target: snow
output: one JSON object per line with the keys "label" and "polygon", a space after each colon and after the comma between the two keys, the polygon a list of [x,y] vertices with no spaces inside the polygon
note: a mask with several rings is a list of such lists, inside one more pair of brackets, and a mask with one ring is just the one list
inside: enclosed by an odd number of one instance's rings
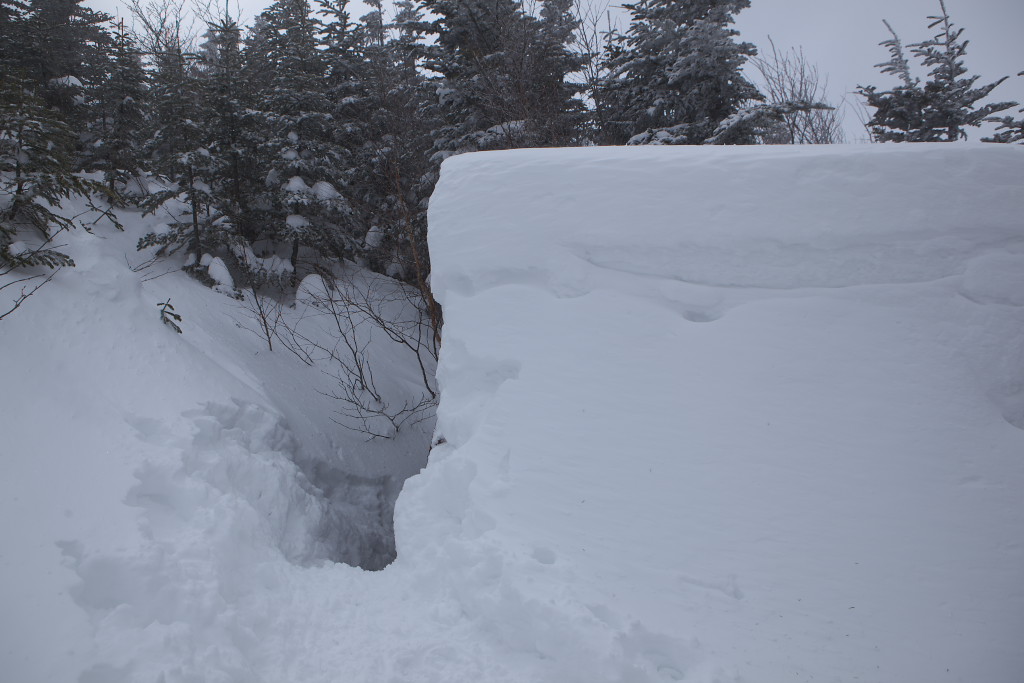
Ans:
{"label": "snow", "polygon": [[310,188],[300,176],[292,176],[284,186],[285,191],[296,194],[307,194],[311,192]]}
{"label": "snow", "polygon": [[228,291],[234,290],[234,281],[224,261],[219,257],[213,257],[208,264],[208,275],[216,282],[218,286]]}
{"label": "snow", "polygon": [[333,185],[324,181],[317,181],[312,188],[312,194],[321,200],[334,200],[338,199],[342,196]]}
{"label": "snow", "polygon": [[[124,212],[124,234],[101,222],[93,231],[61,235],[79,267],[62,271],[0,326],[5,391],[0,392],[4,477],[0,478],[0,605],[0,679],[27,683],[77,681],[288,680],[301,652],[294,639],[337,633],[356,616],[343,606],[361,593],[347,578],[364,572],[336,561],[379,568],[393,556],[392,506],[404,479],[423,467],[431,425],[411,426],[394,439],[373,442],[338,425],[338,405],[326,396],[336,385],[329,362],[307,366],[282,347],[271,353],[260,337],[257,315],[247,304],[214,292],[178,271],[182,263],[164,260],[135,273],[129,268],[150,258],[133,246],[158,220]],[[367,345],[374,363],[390,369],[387,388],[394,401],[402,398],[416,369],[403,348],[379,336]],[[327,344],[327,322],[300,303],[294,308],[269,306],[307,337]],[[157,304],[169,300],[182,317],[180,335],[160,323]],[[344,282],[362,283],[380,278],[356,272]]]}
{"label": "snow", "polygon": [[59,77],[50,80],[50,84],[60,85],[79,88],[83,87],[83,83],[75,76],[68,75],[68,76]]}
{"label": "snow", "polygon": [[[857,147],[518,151],[461,156],[447,160],[431,208],[432,285],[445,312],[437,435],[445,437],[424,474],[409,483],[398,508],[399,548],[409,554],[448,544],[486,567],[524,597],[603,622],[606,639],[587,642],[590,655],[635,656],[636,680],[1017,681],[1024,668],[1024,506],[1018,496],[1024,480],[1024,311],[1021,305],[1024,199],[1018,189],[1024,150],[1007,146],[919,145]],[[557,667],[573,671],[577,652],[547,649],[535,635],[521,634],[527,651],[547,662],[545,680],[562,680]],[[444,505],[450,522],[429,536],[411,522],[429,514],[431,504]],[[645,634],[631,649],[622,645],[632,632]],[[621,680],[609,671],[588,680]],[[483,618],[503,622],[498,609]]]}
{"label": "snow", "polygon": [[254,272],[262,272],[268,275],[287,275],[292,273],[294,269],[289,258],[272,253],[261,257],[257,256],[250,245],[246,244],[232,245],[232,250],[236,258],[243,263],[247,264]]}
{"label": "snow", "polygon": [[[1017,190],[1024,150],[1006,146],[924,145],[823,148],[642,148],[514,151],[456,156],[446,161],[430,208],[432,285],[445,313],[435,447],[422,473],[430,424],[408,425],[393,439],[372,439],[341,427],[329,361],[302,362],[278,337],[268,350],[251,295],[240,301],[207,289],[165,260],[136,273],[134,243],[159,220],[124,212],[125,233],[102,227],[62,236],[78,267],[64,271],[0,325],[4,475],[0,480],[0,668],[3,678],[26,683],[435,681],[640,682],[831,681],[1017,683],[1024,666],[1024,506],[1018,494],[1024,484],[1024,201]],[[394,320],[409,317],[397,284],[348,266],[333,290],[318,275],[303,278],[293,308],[263,299],[272,316],[326,346],[338,341],[327,301],[381,293]],[[421,395],[417,360],[356,313],[357,345],[372,356],[379,390],[394,404]],[[157,304],[170,299],[181,316],[182,335],[160,324]]]}
{"label": "snow", "polygon": [[364,245],[369,248],[374,249],[380,246],[385,236],[384,231],[377,225],[371,225],[364,238]]}

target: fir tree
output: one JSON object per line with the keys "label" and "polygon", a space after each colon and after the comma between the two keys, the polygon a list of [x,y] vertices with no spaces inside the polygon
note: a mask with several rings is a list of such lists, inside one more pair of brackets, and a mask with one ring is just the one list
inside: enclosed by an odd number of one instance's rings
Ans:
{"label": "fir tree", "polygon": [[206,173],[217,214],[227,218],[235,234],[250,242],[259,234],[253,205],[262,188],[259,179],[258,149],[260,144],[259,128],[260,118],[255,111],[255,92],[245,77],[241,28],[228,14],[222,19],[208,23],[207,40],[201,47],[199,57],[202,116],[202,134],[209,157]]}
{"label": "fir tree", "polygon": [[27,36],[28,30],[28,24],[26,17],[28,6],[22,0],[0,0],[0,72],[11,74],[19,70],[23,70],[24,53],[29,43]]}
{"label": "fir tree", "polygon": [[[1003,117],[993,117],[985,120],[999,124],[996,131],[991,137],[982,139],[987,142],[1006,143],[1020,142],[1024,145],[1024,118],[1016,119],[1010,116]],[[1024,72],[1020,72],[1017,76],[1024,76]],[[1020,109],[1020,113],[1024,113],[1024,109]]]}
{"label": "fir tree", "polygon": [[900,84],[890,90],[879,92],[875,86],[860,86],[858,91],[875,111],[867,126],[875,140],[880,142],[897,141],[915,142],[924,140],[924,111],[927,106],[925,94],[919,80],[911,75],[909,63],[901,40],[888,22],[883,21],[891,37],[879,43],[889,51],[890,57],[888,61],[875,65],[882,73],[897,76]]}
{"label": "fir tree", "polygon": [[[185,245],[190,253],[189,266],[196,266],[204,254],[223,241],[212,230],[216,216],[211,214],[210,209],[213,199],[207,177],[211,161],[210,153],[203,145],[202,122],[194,105],[201,99],[195,63],[197,58],[188,52],[179,35],[169,34],[163,38],[154,57],[155,66],[152,76],[152,118],[154,130],[147,146],[155,171],[163,177],[167,184],[166,188],[151,195],[144,204],[148,213],[167,210],[169,231],[146,234],[139,242],[138,249],[159,245],[159,253],[172,253]],[[184,213],[179,209],[180,203],[186,207]]]}
{"label": "fir tree", "polygon": [[885,23],[892,37],[881,44],[890,50],[890,60],[878,65],[882,72],[897,75],[901,84],[891,90],[879,91],[873,86],[858,88],[875,112],[867,125],[877,141],[919,142],[956,141],[967,137],[965,127],[976,127],[994,114],[1014,106],[1016,102],[1002,102],[979,105],[1006,77],[984,86],[975,87],[978,75],[968,76],[964,61],[968,41],[961,40],[963,29],[955,28],[946,9],[944,0],[938,0],[942,14],[928,17],[930,29],[938,28],[939,32],[929,40],[910,45],[911,52],[925,68],[930,68],[928,80],[924,84],[912,76],[900,39],[890,25]]}
{"label": "fir tree", "polygon": [[347,68],[347,73],[359,73],[357,89],[354,81],[348,81],[351,93],[338,102],[348,104],[337,113],[344,127],[353,126],[358,133],[359,144],[353,147],[356,163],[362,172],[350,184],[356,209],[363,213],[362,222],[368,227],[363,247],[369,265],[382,272],[416,281],[425,277],[428,270],[425,243],[426,204],[436,178],[436,167],[429,159],[434,141],[430,132],[438,126],[431,103],[433,92],[418,68],[422,47],[418,40],[422,26],[422,16],[410,2],[401,3],[392,23],[386,23],[380,2],[370,2],[372,12],[362,18],[362,29],[352,32],[359,43],[352,49],[359,54],[359,64]]}
{"label": "fir tree", "polygon": [[438,38],[427,54],[426,67],[442,75],[444,80],[439,87],[439,110],[446,124],[435,133],[441,156],[464,151],[567,144],[576,137],[582,122],[581,110],[574,97],[580,89],[566,80],[568,74],[581,68],[583,61],[569,51],[567,45],[575,25],[567,12],[566,3],[554,0],[541,3],[541,18],[530,16],[516,0],[427,0],[423,6],[437,18],[429,24],[429,32]]}
{"label": "fir tree", "polygon": [[103,82],[108,74],[108,55],[113,41],[106,27],[112,17],[81,5],[83,0],[28,0],[28,9],[25,19],[24,44],[19,46],[17,65],[25,77],[37,84],[36,90],[49,106],[56,108],[64,119],[78,131],[85,132],[90,116],[88,105],[91,89]]}
{"label": "fir tree", "polygon": [[627,33],[613,38],[611,51],[603,66],[607,74],[596,94],[606,118],[600,140],[614,144],[702,144],[717,133],[721,123],[739,112],[746,102],[762,99],[759,91],[740,73],[745,61],[757,52],[752,44],[734,41],[739,32],[731,28],[736,13],[749,6],[749,0],[694,0],[686,3],[667,0],[641,0],[626,7],[633,16]]}
{"label": "fir tree", "polygon": [[929,77],[923,88],[930,105],[925,119],[928,129],[936,132],[943,131],[945,141],[952,141],[967,137],[964,127],[969,126],[976,127],[988,117],[1016,105],[1016,101],[992,103],[979,106],[978,102],[986,97],[1008,77],[1003,77],[992,83],[975,88],[979,75],[964,76],[968,73],[963,61],[968,41],[961,41],[963,29],[954,27],[945,6],[945,0],[939,0],[941,15],[930,17],[929,29],[939,28],[939,32],[931,39],[911,46],[912,53],[919,58],[923,66],[930,68]]}
{"label": "fir tree", "polygon": [[328,72],[324,56],[319,48],[322,25],[313,15],[307,0],[278,0],[262,14],[249,53],[249,59],[259,59],[263,64],[265,80],[260,93],[264,142],[262,150],[266,171],[261,203],[265,208],[266,236],[275,242],[290,244],[289,257],[294,273],[298,268],[301,247],[307,247],[315,253],[342,258],[357,248],[351,208],[342,191],[345,187],[345,176],[351,171],[350,154],[337,140],[335,121],[323,85]]}
{"label": "fir tree", "polygon": [[76,196],[88,197],[94,192],[103,192],[101,184],[80,177],[74,173],[73,161],[75,136],[69,126],[38,96],[33,93],[31,81],[8,77],[0,79],[0,265],[8,268],[39,266],[54,268],[74,265],[72,259],[52,244],[58,233],[78,227],[87,227],[80,218],[68,218],[60,210],[61,201]]}
{"label": "fir tree", "polygon": [[147,92],[147,76],[143,68],[141,56],[134,40],[126,30],[122,20],[114,35],[109,78],[95,89],[99,119],[95,127],[96,140],[90,154],[93,166],[102,170],[110,194],[123,200],[123,195],[131,190],[130,186],[144,165],[142,148],[147,124],[146,100]]}

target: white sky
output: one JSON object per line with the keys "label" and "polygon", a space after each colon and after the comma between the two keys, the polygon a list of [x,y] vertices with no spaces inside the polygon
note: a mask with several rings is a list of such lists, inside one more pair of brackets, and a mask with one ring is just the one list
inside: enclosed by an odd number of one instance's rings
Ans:
{"label": "white sky", "polygon": [[[927,28],[927,15],[938,13],[938,0],[752,0],[750,8],[739,15],[736,23],[742,38],[762,48],[767,47],[769,34],[778,48],[803,47],[806,57],[828,76],[833,101],[837,102],[859,84],[885,86],[891,83],[873,67],[888,58],[886,49],[877,44],[889,36],[881,20],[887,18],[906,44],[924,40],[934,33]],[[1014,75],[1024,69],[1024,44],[1019,36],[1024,23],[1024,0],[947,0],[947,7],[955,24],[965,29],[964,37],[970,41],[965,61],[970,73],[982,75],[978,83],[987,83],[1005,75],[1012,77],[993,92],[993,99],[1024,101],[1024,78]],[[248,21],[274,0],[230,0],[232,8],[238,7],[244,21]],[[86,5],[117,15],[119,0],[87,0]],[[861,134],[853,111],[847,113],[848,128],[855,136]],[[353,1],[350,12],[355,19],[363,14],[365,6]],[[210,0],[216,5],[224,0]],[[981,137],[973,132],[971,139]],[[605,0],[589,0],[603,4]]]}

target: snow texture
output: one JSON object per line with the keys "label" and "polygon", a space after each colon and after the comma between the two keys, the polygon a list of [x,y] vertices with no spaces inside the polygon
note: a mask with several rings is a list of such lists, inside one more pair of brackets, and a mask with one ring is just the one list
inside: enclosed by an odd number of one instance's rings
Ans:
{"label": "snow texture", "polygon": [[208,274],[213,280],[219,288],[229,292],[234,290],[234,281],[224,261],[219,257],[213,257],[208,264]]}
{"label": "snow texture", "polygon": [[[0,326],[4,477],[0,479],[0,678],[21,683],[278,683],[391,682],[586,683],[831,681],[1019,683],[1024,666],[1024,343],[1024,201],[1019,190],[1024,150],[1005,146],[919,146],[534,150],[464,155],[447,160],[430,208],[432,281],[447,322],[438,375],[442,397],[429,465],[421,471],[428,433],[414,430],[370,443],[337,426],[329,376],[280,349],[269,352],[247,303],[218,294],[181,274],[130,270],[124,257],[157,220],[125,213],[125,234],[106,227],[66,236],[78,268],[63,272]],[[378,333],[358,340],[378,359],[378,381],[389,392],[415,388],[419,369],[402,348]],[[330,342],[331,322],[308,304],[331,289],[311,275],[282,315],[315,340]],[[385,279],[350,268],[342,282],[363,292],[387,285]],[[170,299],[183,317],[180,336],[160,323],[156,304]]]}
{"label": "snow texture", "polygon": [[292,176],[285,185],[285,191],[298,194],[308,194],[311,190],[311,189],[300,176]]}
{"label": "snow texture", "polygon": [[[1024,197],[1019,188],[1024,150],[1007,146],[918,145],[910,146],[521,151],[459,156],[446,161],[430,212],[433,287],[446,314],[437,433],[446,440],[398,504],[399,552],[427,554],[430,547],[453,547],[540,604],[558,604],[560,613],[588,610],[605,637],[585,640],[588,652],[626,662],[628,634],[645,633],[631,673],[568,674],[580,653],[522,633],[525,649],[546,663],[544,680],[941,681],[1019,681],[1024,667],[1024,506],[1019,495],[1024,483]],[[443,504],[452,520],[432,535],[412,523]]]}

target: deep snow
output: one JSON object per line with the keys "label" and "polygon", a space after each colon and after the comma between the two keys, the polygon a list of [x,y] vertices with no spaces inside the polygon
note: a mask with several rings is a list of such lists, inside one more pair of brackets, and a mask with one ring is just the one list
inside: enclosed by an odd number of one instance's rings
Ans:
{"label": "deep snow", "polygon": [[701,680],[709,669],[746,681],[1020,681],[1024,668],[1024,315],[1024,194],[1019,192],[1024,150],[1005,146],[919,146],[531,151],[459,157],[448,162],[431,209],[433,284],[447,315],[438,430],[449,442],[434,451],[424,486],[466,480],[462,526],[445,530],[477,549],[500,540],[505,553],[535,558],[538,576],[518,581],[540,600],[567,596],[616,629],[643,629],[641,666],[650,676]]}
{"label": "deep snow", "polygon": [[[398,559],[382,572],[368,572],[335,561],[373,565],[389,558],[390,502],[423,463],[427,426],[368,443],[339,426],[328,375],[262,343],[244,304],[208,289],[161,264],[133,273],[134,241],[155,222],[128,216],[129,231],[68,236],[78,269],[64,272],[0,326],[3,434],[0,491],[0,679],[27,683],[429,681],[738,681],[1019,682],[1024,661],[1024,298],[1024,202],[1019,192],[1024,150],[1007,146],[917,145],[869,147],[537,150],[466,155],[447,160],[430,210],[433,283],[447,320],[438,376],[442,396],[430,465],[407,482],[394,512]],[[379,338],[371,343],[389,392],[415,391],[417,369],[408,356]],[[160,324],[156,304],[169,298],[184,317],[181,336]],[[283,313],[304,326],[321,324],[300,305]]]}

